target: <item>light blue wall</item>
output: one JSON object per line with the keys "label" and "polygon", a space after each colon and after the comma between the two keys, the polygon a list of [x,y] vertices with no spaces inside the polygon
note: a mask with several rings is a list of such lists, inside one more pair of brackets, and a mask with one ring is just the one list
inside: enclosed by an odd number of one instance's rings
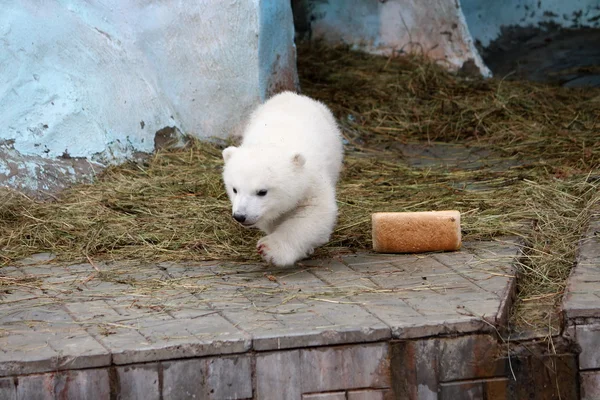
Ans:
{"label": "light blue wall", "polygon": [[169,126],[202,138],[227,136],[242,125],[247,115],[268,93],[271,86],[282,86],[277,80],[285,76],[292,80],[291,90],[296,76],[291,7],[289,1],[241,0],[223,2],[174,0],[170,1],[72,0],[16,0],[1,2],[0,21],[0,143],[10,143],[20,154],[58,157],[65,153],[73,157],[99,157],[105,160],[122,158],[137,151],[153,151],[155,132]]}
{"label": "light blue wall", "polygon": [[[136,153],[153,151],[156,132],[166,127],[201,138],[224,137],[240,131],[248,115],[273,89],[293,89],[297,80],[291,6],[289,0],[233,0],[223,1],[153,0],[0,0],[0,150],[10,151],[11,157],[0,157],[0,186],[6,183],[16,188],[17,177],[26,187],[45,173],[38,158],[52,160],[64,155],[89,159],[103,163],[120,162]],[[26,164],[32,156],[38,164]]]}
{"label": "light blue wall", "polygon": [[290,0],[262,0],[260,10],[260,25],[263,29],[259,39],[259,86],[261,90],[261,97],[262,101],[279,91],[283,85],[287,84],[288,88],[298,86],[298,78],[295,68],[292,72],[289,68],[281,68],[286,65],[296,65],[296,53],[294,41],[294,26]]}

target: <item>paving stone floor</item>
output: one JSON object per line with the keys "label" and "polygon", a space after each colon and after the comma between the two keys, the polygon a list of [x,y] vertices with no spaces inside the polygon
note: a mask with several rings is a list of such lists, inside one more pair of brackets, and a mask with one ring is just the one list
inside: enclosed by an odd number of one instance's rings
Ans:
{"label": "paving stone floor", "polygon": [[357,254],[334,260],[309,260],[294,268],[276,269],[262,265],[242,265],[213,263],[181,264],[168,263],[144,265],[113,263],[54,265],[47,255],[42,254],[0,271],[4,277],[15,283],[3,288],[0,310],[0,376],[7,376],[194,357],[355,343],[379,342],[393,338],[417,338],[452,332],[466,333],[488,331],[505,320],[515,282],[512,263],[520,248],[513,240],[468,243],[458,252],[423,255],[391,255]]}

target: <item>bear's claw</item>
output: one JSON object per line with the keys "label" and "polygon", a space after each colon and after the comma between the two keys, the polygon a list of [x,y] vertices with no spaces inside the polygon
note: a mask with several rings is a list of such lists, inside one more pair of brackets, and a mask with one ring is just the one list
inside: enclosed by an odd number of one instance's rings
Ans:
{"label": "bear's claw", "polygon": [[268,250],[268,247],[264,244],[260,244],[257,246],[257,250],[259,254],[264,256],[266,251]]}
{"label": "bear's claw", "polygon": [[258,252],[266,262],[274,265],[279,266],[291,265],[295,260],[293,255],[286,251],[285,247],[282,248],[281,244],[276,239],[271,236],[267,236],[262,238],[257,245],[257,250]]}

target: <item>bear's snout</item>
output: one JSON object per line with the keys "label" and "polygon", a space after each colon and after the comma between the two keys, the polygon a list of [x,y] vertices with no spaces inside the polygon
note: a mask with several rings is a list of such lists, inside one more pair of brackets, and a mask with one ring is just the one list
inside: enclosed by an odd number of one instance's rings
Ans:
{"label": "bear's snout", "polygon": [[246,215],[237,213],[235,213],[234,212],[233,217],[236,221],[240,223],[244,223],[246,219]]}

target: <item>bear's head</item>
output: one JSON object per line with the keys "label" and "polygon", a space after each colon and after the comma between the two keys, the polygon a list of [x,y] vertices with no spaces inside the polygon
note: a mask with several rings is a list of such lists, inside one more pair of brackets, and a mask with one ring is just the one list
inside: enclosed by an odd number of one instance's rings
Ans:
{"label": "bear's head", "polygon": [[309,184],[305,166],[306,160],[304,156],[298,153],[283,154],[276,149],[257,147],[232,147],[226,148],[223,152],[223,158],[225,162],[223,178],[226,189],[232,205],[233,218],[245,227],[253,227],[259,224],[267,224],[295,208],[304,197]]}

